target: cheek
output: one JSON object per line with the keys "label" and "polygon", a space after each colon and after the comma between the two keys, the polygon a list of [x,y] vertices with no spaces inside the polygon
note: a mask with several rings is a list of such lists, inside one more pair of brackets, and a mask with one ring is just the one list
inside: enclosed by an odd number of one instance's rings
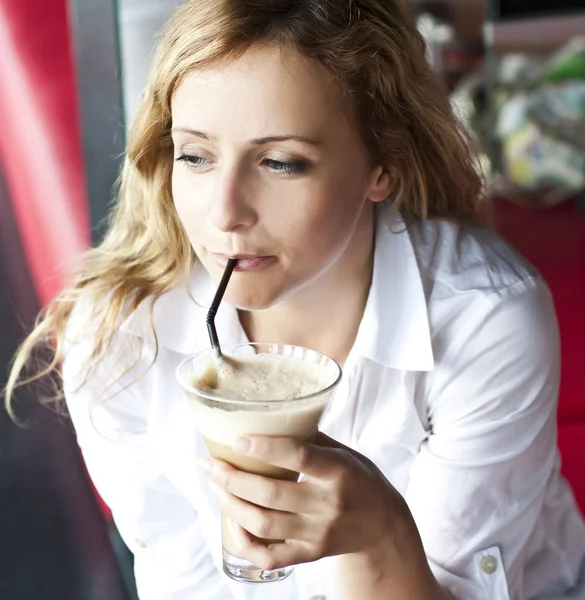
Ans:
{"label": "cheek", "polygon": [[304,214],[283,220],[287,225],[283,228],[280,240],[286,250],[287,259],[293,283],[308,282],[328,271],[340,258],[351,242],[361,213],[359,202],[346,203],[342,201],[340,206],[337,198],[332,198],[327,202],[316,202],[311,206],[305,205],[306,209]]}
{"label": "cheek", "polygon": [[345,212],[345,218],[339,218],[339,215],[329,213],[312,227],[309,233],[308,238],[302,252],[307,253],[312,256],[311,261],[325,268],[335,262],[343,252],[351,240],[355,227],[356,220]]}
{"label": "cheek", "polygon": [[344,189],[336,185],[326,188],[320,195],[315,195],[306,203],[301,214],[299,225],[306,233],[308,247],[321,252],[334,253],[345,246],[351,237],[361,214],[364,203],[360,195],[360,190],[354,189],[348,186]]}
{"label": "cheek", "polygon": [[181,221],[184,221],[184,218],[187,207],[185,200],[185,185],[180,175],[175,169],[172,175],[171,184],[172,196],[175,207]]}
{"label": "cheek", "polygon": [[202,222],[201,215],[202,207],[195,201],[198,195],[194,189],[192,184],[184,174],[174,172],[172,179],[172,191],[173,201],[179,218],[189,237],[192,241],[196,238],[197,232]]}

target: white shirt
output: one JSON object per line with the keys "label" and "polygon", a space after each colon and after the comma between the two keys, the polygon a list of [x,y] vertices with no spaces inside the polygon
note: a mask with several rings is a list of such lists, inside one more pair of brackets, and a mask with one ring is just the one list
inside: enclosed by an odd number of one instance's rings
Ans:
{"label": "white shirt", "polygon": [[[358,334],[344,368],[344,377],[320,430],[372,459],[407,501],[419,529],[431,568],[440,583],[460,600],[508,600],[585,598],[585,527],[566,482],[559,475],[556,414],[559,377],[559,353],[557,327],[549,291],[537,273],[492,232],[435,221],[419,221],[406,230],[399,218],[391,228],[382,222],[377,229],[373,281]],[[295,574],[283,582],[249,586],[230,581],[222,572],[219,510],[196,460],[207,452],[175,378],[175,367],[187,355],[209,346],[204,317],[214,289],[203,268],[195,269],[191,283],[192,300],[185,285],[169,291],[154,305],[154,321],[159,347],[153,367],[154,339],[148,324],[148,301],[141,305],[118,332],[108,357],[86,378],[80,369],[92,345],[83,308],[79,308],[70,323],[70,342],[63,368],[67,402],[91,478],[110,507],[122,537],[135,555],[135,570],[140,600],[337,600],[335,558],[295,567]],[[225,344],[247,341],[234,309],[223,303],[216,319],[220,341]],[[139,365],[126,373],[133,351],[141,353]]]}

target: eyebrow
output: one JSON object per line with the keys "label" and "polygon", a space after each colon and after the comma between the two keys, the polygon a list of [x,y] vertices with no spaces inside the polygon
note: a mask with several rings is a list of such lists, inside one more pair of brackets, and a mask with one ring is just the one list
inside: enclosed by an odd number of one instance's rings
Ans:
{"label": "eyebrow", "polygon": [[[288,141],[296,141],[316,146],[323,146],[322,142],[314,139],[296,135],[275,135],[252,139],[250,143],[254,145],[261,145],[273,142]],[[175,128],[172,128],[171,133],[185,133],[210,141],[216,139],[215,137],[201,131],[188,128],[179,127]]]}

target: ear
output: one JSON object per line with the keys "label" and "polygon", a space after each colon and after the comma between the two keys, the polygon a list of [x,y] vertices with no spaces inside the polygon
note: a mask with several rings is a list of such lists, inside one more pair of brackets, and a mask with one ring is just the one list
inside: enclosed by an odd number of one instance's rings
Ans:
{"label": "ear", "polygon": [[371,201],[377,203],[383,201],[391,194],[396,182],[396,174],[389,168],[382,165],[376,165],[373,170],[370,177],[367,198]]}

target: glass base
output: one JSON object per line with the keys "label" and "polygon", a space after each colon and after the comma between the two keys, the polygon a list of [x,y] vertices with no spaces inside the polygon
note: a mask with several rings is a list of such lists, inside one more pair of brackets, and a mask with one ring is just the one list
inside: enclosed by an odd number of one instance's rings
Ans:
{"label": "glass base", "polygon": [[285,579],[292,574],[294,567],[290,566],[272,570],[265,570],[243,559],[233,555],[223,549],[223,568],[226,575],[237,582],[244,583],[263,583],[281,581]]}

